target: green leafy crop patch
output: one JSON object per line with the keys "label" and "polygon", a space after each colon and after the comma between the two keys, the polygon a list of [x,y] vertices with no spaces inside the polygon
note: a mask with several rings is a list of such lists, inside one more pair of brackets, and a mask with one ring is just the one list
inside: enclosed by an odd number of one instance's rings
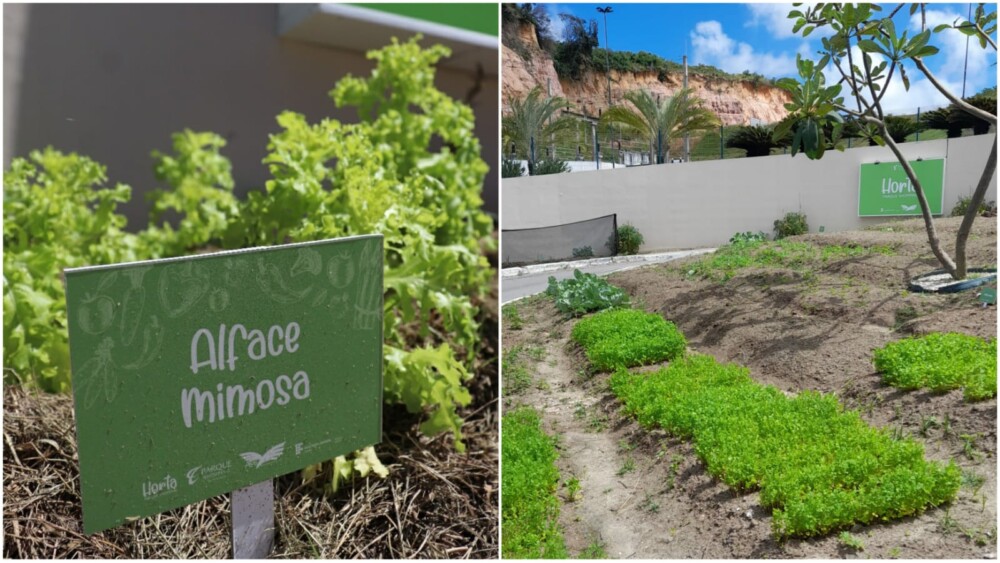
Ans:
{"label": "green leafy crop patch", "polygon": [[557,309],[562,313],[573,316],[580,316],[588,312],[597,311],[615,307],[624,307],[630,303],[627,294],[621,289],[608,283],[605,279],[592,274],[586,274],[575,269],[574,277],[566,280],[558,281],[553,276],[549,277],[546,294],[554,299]]}
{"label": "green leafy crop patch", "polygon": [[773,241],[754,240],[743,238],[738,238],[729,244],[721,246],[713,253],[686,266],[687,275],[719,281],[725,281],[733,277],[738,270],[750,268],[785,268],[795,270],[808,270],[821,267],[831,261],[877,254],[890,255],[896,252],[891,246],[825,245],[783,240]]}
{"label": "green leafy crop patch", "polygon": [[997,396],[997,348],[995,339],[986,340],[959,333],[933,333],[922,337],[912,337],[888,344],[874,352],[873,362],[886,384],[903,389],[927,388],[933,391],[941,392],[962,387],[967,401],[982,400]]}
{"label": "green leafy crop patch", "polygon": [[539,414],[529,407],[521,407],[504,415],[502,422],[503,439],[502,444],[502,488],[503,494],[502,525],[503,533],[501,553],[504,559],[545,558],[552,559],[568,558],[565,544],[557,522],[561,504],[556,494],[559,481],[559,473],[553,462],[558,458],[554,439],[542,432]]}
{"label": "green leafy crop patch", "polygon": [[646,365],[676,358],[684,354],[687,344],[685,338],[675,325],[658,315],[630,309],[615,309],[601,312],[577,322],[571,333],[572,338],[585,349],[588,359],[594,367],[602,371],[610,371],[620,367]]}
{"label": "green leafy crop patch", "polygon": [[620,368],[611,379],[612,388],[625,404],[625,409],[646,426],[660,426],[675,435],[692,439],[698,456],[705,462],[708,472],[738,490],[760,490],[761,505],[773,509],[772,529],[777,538],[823,535],[841,528],[904,517],[954,499],[962,479],[957,465],[925,461],[922,444],[910,439],[894,440],[887,431],[867,426],[856,411],[845,411],[835,397],[807,391],[791,399],[774,387],[754,383],[747,368],[733,364],[719,364],[710,356],[690,355],[653,374],[634,374]]}

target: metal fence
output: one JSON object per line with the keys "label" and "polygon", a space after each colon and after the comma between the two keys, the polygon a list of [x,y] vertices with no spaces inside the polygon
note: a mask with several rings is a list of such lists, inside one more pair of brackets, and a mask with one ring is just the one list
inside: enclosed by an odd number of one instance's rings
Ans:
{"label": "metal fence", "polygon": [[[616,166],[642,166],[656,163],[657,146],[652,146],[649,140],[626,134],[614,126],[596,123],[596,118],[580,119],[578,129],[562,135],[557,139],[534,140],[534,157],[537,161],[544,158],[580,162],[595,162],[594,168],[608,168],[609,162]],[[727,142],[744,126],[738,125],[723,125],[716,129],[691,136],[688,143],[689,150],[685,151],[685,139],[671,139],[663,162],[675,162],[746,158],[747,154],[744,149],[727,147]],[[942,129],[926,129],[907,135],[905,142],[946,138],[947,132]],[[923,108],[898,113],[912,118],[919,123],[920,116],[930,110]],[[504,151],[507,158],[524,160],[530,155],[520,154],[509,145]],[[866,140],[858,138],[847,138],[845,144],[847,148],[869,145]],[[787,154],[789,148],[771,148],[770,154]],[[970,128],[961,129],[961,136],[971,136],[975,132]],[[995,134],[995,128],[990,127],[989,131]]]}

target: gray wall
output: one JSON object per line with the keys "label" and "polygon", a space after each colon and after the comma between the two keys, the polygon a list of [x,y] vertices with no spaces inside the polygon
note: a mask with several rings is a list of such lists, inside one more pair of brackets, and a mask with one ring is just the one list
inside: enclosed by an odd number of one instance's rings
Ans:
{"label": "gray wall", "polygon": [[[84,154],[107,166],[110,180],[133,186],[133,201],[122,207],[132,226],[144,225],[149,209],[141,192],[158,186],[152,172],[151,150],[170,151],[170,135],[185,128],[214,131],[229,140],[223,153],[232,160],[237,191],[241,196],[250,189],[261,189],[269,175],[263,163],[268,134],[279,130],[274,117],[286,108],[305,114],[312,122],[328,116],[351,122],[357,118],[354,109],[337,110],[326,93],[346,74],[367,75],[373,66],[362,54],[277,37],[277,5],[12,5],[3,6],[4,26],[4,168],[14,156],[26,156],[31,150],[48,146]],[[488,75],[473,103],[483,159],[492,167],[484,187],[485,209],[497,211],[498,77]],[[472,74],[439,68],[436,86],[456,99],[464,99],[476,80]]]}
{"label": "gray wall", "polygon": [[[803,155],[789,155],[657,165],[613,170],[569,173],[502,180],[502,229],[517,229],[557,225],[617,213],[619,225],[630,222],[645,236],[642,252],[715,246],[726,243],[735,232],[762,230],[771,234],[774,220],[791,211],[805,212],[812,232],[824,225],[826,231],[850,230],[883,222],[888,218],[857,218],[859,167],[861,163],[896,160],[886,147],[867,147],[827,152],[821,160],[811,161]],[[960,196],[972,195],[995,137],[989,135],[903,144],[899,146],[908,159],[946,157],[943,212],[948,214]],[[995,173],[986,200],[996,200],[996,177]]]}

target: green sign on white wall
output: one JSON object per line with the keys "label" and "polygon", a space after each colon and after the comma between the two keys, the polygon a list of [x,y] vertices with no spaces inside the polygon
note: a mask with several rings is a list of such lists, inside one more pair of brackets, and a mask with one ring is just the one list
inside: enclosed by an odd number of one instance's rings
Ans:
{"label": "green sign on white wall", "polygon": [[[859,216],[893,216],[922,215],[917,197],[912,185],[902,166],[897,161],[876,163],[862,164],[860,168],[859,195]],[[909,161],[922,186],[933,215],[941,215],[943,205],[944,159]]]}
{"label": "green sign on white wall", "polygon": [[382,383],[382,237],[375,235],[128,264],[73,269],[66,272],[70,342],[85,532],[90,534],[119,524],[129,517],[146,516],[240,488],[379,442],[381,431]]}

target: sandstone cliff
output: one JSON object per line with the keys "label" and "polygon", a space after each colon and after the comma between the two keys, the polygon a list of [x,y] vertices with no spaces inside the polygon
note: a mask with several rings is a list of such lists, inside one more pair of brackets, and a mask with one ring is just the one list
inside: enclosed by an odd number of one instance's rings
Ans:
{"label": "sandstone cliff", "polygon": [[[520,44],[519,49],[524,56],[506,45],[502,45],[502,88],[503,108],[506,113],[508,98],[523,98],[536,85],[553,95],[566,98],[573,106],[573,111],[597,117],[599,110],[607,109],[607,75],[602,72],[587,72],[580,81],[562,79],[557,75],[551,57],[538,46],[533,26],[525,24],[515,31]],[[745,125],[756,119],[763,123],[779,122],[787,113],[783,104],[791,100],[788,93],[775,87],[703,76],[689,72],[689,86],[726,125]],[[670,96],[683,86],[683,74],[667,74],[664,81],[660,81],[656,72],[611,72],[612,100],[621,104],[622,95],[631,90],[648,89],[656,96]]]}

